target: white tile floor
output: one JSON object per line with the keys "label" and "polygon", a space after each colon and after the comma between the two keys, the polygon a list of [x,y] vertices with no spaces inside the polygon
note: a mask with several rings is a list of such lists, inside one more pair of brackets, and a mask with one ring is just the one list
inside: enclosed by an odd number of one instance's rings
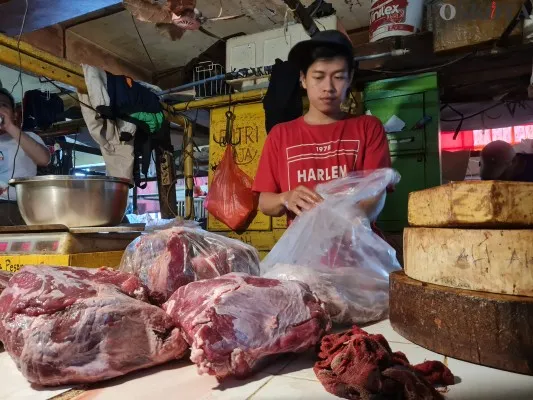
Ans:
{"label": "white tile floor", "polygon": [[298,379],[282,376],[276,376],[263,388],[258,393],[250,398],[254,400],[280,400],[284,399],[297,400],[332,400],[339,398],[325,391],[320,382],[313,380]]}
{"label": "white tile floor", "polygon": [[[313,372],[313,352],[300,355],[284,356],[250,379],[242,381],[230,380],[220,385],[214,377],[198,375],[194,366],[185,361],[172,363],[107,382],[100,387],[87,392],[72,400],[135,400],[175,398],[182,400],[280,400],[288,399],[325,400],[337,398],[325,391]],[[458,384],[449,387],[446,398],[450,400],[533,400],[533,377],[509,373],[452,359],[447,359],[447,364],[458,379]],[[5,352],[0,354],[0,400],[24,399],[33,400],[49,399],[61,391],[35,391],[24,379]],[[387,338],[393,351],[404,351],[411,363],[419,363],[428,360],[445,361],[444,356],[436,354],[409,342],[394,332],[387,320],[364,329],[371,333],[381,333]]]}
{"label": "white tile floor", "polygon": [[22,375],[18,370],[15,364],[6,352],[0,349],[0,399],[35,400],[46,400],[65,391],[65,389],[53,390],[47,390],[39,391],[32,389],[30,384]]}

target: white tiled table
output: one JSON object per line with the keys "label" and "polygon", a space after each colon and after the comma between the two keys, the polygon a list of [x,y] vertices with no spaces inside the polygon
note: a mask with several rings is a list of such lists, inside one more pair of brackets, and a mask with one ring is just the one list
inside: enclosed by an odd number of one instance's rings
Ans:
{"label": "white tiled table", "polygon": [[[249,380],[241,381],[231,380],[219,385],[214,377],[206,376],[199,376],[196,371],[196,367],[185,361],[172,363],[107,382],[74,398],[74,400],[109,400],[126,399],[130,400],[153,399],[206,400],[277,400],[288,399],[317,400],[338,399],[325,391],[312,370],[313,355],[309,353],[297,356],[291,355],[282,358]],[[533,377],[509,373],[448,358],[447,364],[460,382],[449,388],[446,398],[452,400],[533,400]],[[0,354],[0,399],[48,399],[66,390],[42,391],[33,390],[16,369],[6,352]],[[431,352],[409,342],[393,331],[388,320],[365,328],[369,333],[381,333],[387,338],[393,351],[404,351],[411,363],[419,363],[425,360],[444,360],[443,356]]]}

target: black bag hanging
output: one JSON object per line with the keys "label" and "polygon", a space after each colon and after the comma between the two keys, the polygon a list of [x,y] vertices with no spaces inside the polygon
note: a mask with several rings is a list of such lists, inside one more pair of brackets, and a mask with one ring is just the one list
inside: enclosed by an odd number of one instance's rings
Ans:
{"label": "black bag hanging", "polygon": [[23,100],[24,108],[23,130],[30,131],[37,129],[46,130],[54,123],[65,119],[61,115],[64,111],[64,104],[61,98],[56,93],[45,92],[37,89],[25,92]]}
{"label": "black bag hanging", "polygon": [[298,67],[286,61],[284,62],[277,58],[272,69],[271,76],[267,93],[263,101],[263,105],[265,113],[266,127],[267,135],[276,124],[291,121],[300,117],[303,113],[303,108],[299,77],[300,73]]}

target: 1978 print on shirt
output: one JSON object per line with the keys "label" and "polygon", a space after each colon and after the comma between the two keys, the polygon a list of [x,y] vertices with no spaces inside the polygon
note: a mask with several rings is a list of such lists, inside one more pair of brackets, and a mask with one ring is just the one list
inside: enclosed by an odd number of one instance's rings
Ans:
{"label": "1978 print on shirt", "polygon": [[302,185],[315,184],[346,176],[348,172],[356,169],[357,158],[360,146],[360,140],[339,139],[338,140],[320,143],[310,143],[291,146],[286,148],[287,166],[287,180],[289,183],[289,190],[293,189],[292,184]]}

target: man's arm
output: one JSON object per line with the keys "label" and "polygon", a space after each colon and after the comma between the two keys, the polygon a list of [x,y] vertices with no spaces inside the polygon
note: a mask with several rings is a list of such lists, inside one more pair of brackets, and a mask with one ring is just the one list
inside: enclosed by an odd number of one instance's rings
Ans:
{"label": "man's arm", "polygon": [[267,215],[274,217],[278,217],[284,215],[286,211],[290,211],[296,215],[300,215],[302,212],[310,210],[320,203],[324,199],[314,191],[304,186],[298,186],[293,190],[278,194],[274,193],[264,192],[260,194],[259,203],[259,207],[260,211]]}
{"label": "man's arm", "polygon": [[363,170],[373,170],[381,168],[390,168],[392,164],[389,149],[387,137],[383,126],[380,120],[372,116],[365,116],[366,120],[365,127],[366,146],[364,150]]}
{"label": "man's arm", "polygon": [[[391,168],[392,165],[387,137],[383,125],[380,120],[375,117],[368,116],[365,128],[366,138],[366,147],[364,151],[364,170],[373,170],[383,168]],[[360,201],[358,205],[366,214],[369,218],[373,219],[377,218],[376,209],[383,207],[384,198],[385,193],[378,193],[376,196]],[[394,185],[388,185],[386,192],[394,192]]]}
{"label": "man's arm", "polygon": [[259,194],[258,209],[266,215],[276,217],[282,216],[286,212],[283,201],[281,199],[279,178],[279,172],[278,161],[279,151],[277,135],[279,134],[278,127],[274,127],[268,135],[262,150],[256,175],[253,184],[253,190]]}
{"label": "man's arm", "polygon": [[284,215],[287,211],[284,204],[283,195],[285,194],[266,192],[262,192],[259,196],[259,202],[258,207],[261,212],[266,215],[273,217],[280,217]]}
{"label": "man's arm", "polygon": [[8,132],[13,138],[18,143],[20,139],[20,147],[37,166],[43,167],[48,165],[50,161],[50,154],[47,148],[41,144],[36,141],[27,134],[23,132],[18,128],[15,129],[17,130],[12,133],[8,131]]}

